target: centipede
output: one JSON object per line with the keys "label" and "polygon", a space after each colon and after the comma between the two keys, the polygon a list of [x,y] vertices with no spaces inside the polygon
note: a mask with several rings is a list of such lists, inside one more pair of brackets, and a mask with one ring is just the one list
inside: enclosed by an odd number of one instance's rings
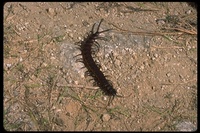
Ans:
{"label": "centipede", "polygon": [[113,87],[112,82],[106,78],[106,77],[100,69],[100,64],[96,62],[93,58],[93,57],[97,51],[99,51],[100,44],[96,41],[103,38],[104,37],[100,37],[100,34],[111,30],[113,29],[102,30],[104,31],[99,31],[100,26],[103,21],[103,19],[102,18],[97,27],[96,31],[94,30],[96,23],[94,23],[91,30],[83,40],[78,43],[78,48],[81,52],[82,53],[78,55],[81,56],[77,61],[83,63],[85,68],[87,68],[86,75],[90,76],[92,77],[94,81],[94,85],[96,85],[102,90],[104,94],[110,97],[110,98],[108,105],[113,100],[117,93],[117,92]]}

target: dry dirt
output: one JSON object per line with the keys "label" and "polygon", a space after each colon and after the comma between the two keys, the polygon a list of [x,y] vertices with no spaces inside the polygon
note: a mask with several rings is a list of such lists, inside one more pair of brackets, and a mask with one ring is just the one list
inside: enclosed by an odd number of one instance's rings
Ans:
{"label": "dry dirt", "polygon": [[[172,3],[162,2],[155,3],[137,2],[123,3],[103,2],[97,3],[93,2],[89,3],[84,2],[52,3],[41,2],[39,3],[19,3],[6,3],[4,6],[4,51],[3,49],[4,61],[3,67],[4,75],[4,108],[3,121],[4,129],[8,131],[33,131],[37,130],[46,131],[134,131],[192,131],[197,129],[197,16],[197,10],[183,2]],[[85,69],[80,69],[84,65],[76,62],[76,55],[80,53],[75,44],[85,37],[92,27],[93,23],[99,23],[102,18],[104,19],[99,30],[114,29],[110,31],[102,34],[105,40],[97,40],[100,45],[99,51],[94,58],[101,65],[101,69],[112,83],[118,94],[123,97],[116,96],[109,107],[107,105],[109,97],[105,96],[99,88],[93,85],[90,77],[84,75]]]}

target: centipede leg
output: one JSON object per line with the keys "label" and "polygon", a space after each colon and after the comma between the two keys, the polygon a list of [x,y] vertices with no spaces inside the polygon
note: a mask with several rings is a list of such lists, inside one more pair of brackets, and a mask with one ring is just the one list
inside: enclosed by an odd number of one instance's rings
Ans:
{"label": "centipede leg", "polygon": [[77,42],[75,42],[74,45],[76,45],[80,46],[80,43],[81,41]]}
{"label": "centipede leg", "polygon": [[114,98],[114,96],[110,96],[112,97],[109,97],[109,100],[107,106],[111,106],[110,105],[112,102]]}
{"label": "centipede leg", "polygon": [[79,54],[77,55],[76,55],[72,58],[75,58],[82,55],[83,54]]}
{"label": "centipede leg", "polygon": [[77,59],[76,62],[79,62],[84,63],[82,59]]}
{"label": "centipede leg", "polygon": [[94,41],[94,45],[97,50],[98,53],[100,46],[98,42],[96,41]]}

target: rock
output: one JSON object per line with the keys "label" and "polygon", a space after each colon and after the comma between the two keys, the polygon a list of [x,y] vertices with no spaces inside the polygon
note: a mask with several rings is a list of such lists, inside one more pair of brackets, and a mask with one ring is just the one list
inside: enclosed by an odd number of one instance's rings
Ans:
{"label": "rock", "polygon": [[191,122],[185,122],[187,121],[179,123],[176,125],[177,130],[182,131],[196,131],[197,129],[197,127]]}

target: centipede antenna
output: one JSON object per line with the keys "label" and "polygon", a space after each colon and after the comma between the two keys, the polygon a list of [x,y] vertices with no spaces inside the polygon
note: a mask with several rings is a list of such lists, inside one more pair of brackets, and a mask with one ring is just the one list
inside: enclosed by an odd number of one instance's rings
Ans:
{"label": "centipede antenna", "polygon": [[98,32],[99,34],[105,32],[112,30],[114,29],[109,29],[102,31]]}
{"label": "centipede antenna", "polygon": [[97,30],[98,34],[100,32],[98,32],[101,24],[103,20],[102,18],[97,28]]}
{"label": "centipede antenna", "polygon": [[92,35],[94,32],[94,27],[96,23],[94,23],[92,27],[92,31],[91,29]]}

